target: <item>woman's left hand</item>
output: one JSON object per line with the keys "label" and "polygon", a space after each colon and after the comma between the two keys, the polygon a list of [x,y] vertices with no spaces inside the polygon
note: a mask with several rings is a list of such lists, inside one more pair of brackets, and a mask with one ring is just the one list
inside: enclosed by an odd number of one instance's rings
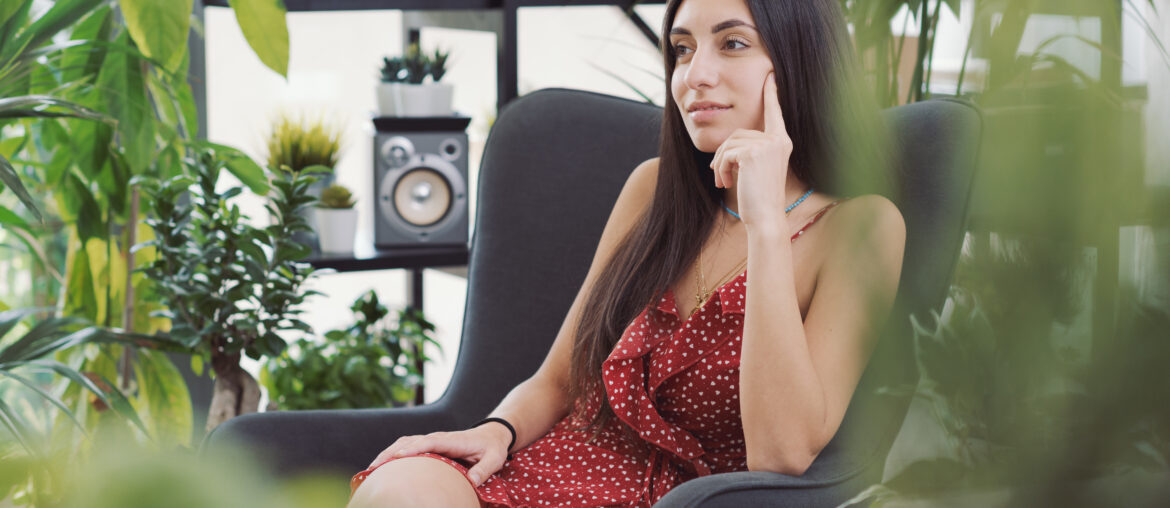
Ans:
{"label": "woman's left hand", "polygon": [[739,213],[745,225],[755,222],[762,222],[784,217],[784,198],[789,159],[794,145],[787,132],[778,95],[774,74],[770,72],[763,84],[764,120],[764,131],[737,129],[717,149],[712,162],[716,186],[722,188],[736,186]]}

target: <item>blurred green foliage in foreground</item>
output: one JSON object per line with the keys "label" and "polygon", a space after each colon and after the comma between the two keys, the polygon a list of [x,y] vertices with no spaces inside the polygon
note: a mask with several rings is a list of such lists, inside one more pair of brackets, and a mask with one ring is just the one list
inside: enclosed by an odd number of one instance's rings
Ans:
{"label": "blurred green foliage in foreground", "polygon": [[159,451],[145,448],[124,434],[105,433],[94,438],[97,444],[88,457],[60,457],[42,462],[25,459],[0,460],[0,488],[32,475],[46,477],[54,495],[38,492],[35,501],[29,492],[13,497],[12,501],[18,505],[34,502],[35,506],[61,508],[315,508],[345,505],[349,493],[347,484],[333,477],[301,477],[293,479],[276,479],[252,456],[244,451],[218,452],[214,455],[198,455],[186,449]]}

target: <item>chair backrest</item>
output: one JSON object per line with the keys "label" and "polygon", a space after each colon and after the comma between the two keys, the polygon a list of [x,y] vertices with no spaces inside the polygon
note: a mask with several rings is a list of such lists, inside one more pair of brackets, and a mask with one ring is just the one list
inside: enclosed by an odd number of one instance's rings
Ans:
{"label": "chair backrest", "polygon": [[483,154],[478,182],[476,219],[469,263],[468,288],[461,344],[457,364],[446,394],[439,400],[468,425],[485,416],[510,389],[534,373],[546,355],[587,272],[608,215],[626,179],[634,167],[657,154],[661,109],[651,105],[583,91],[551,89],[531,93],[506,104],[493,126]]}
{"label": "chair backrest", "polygon": [[[465,425],[485,416],[511,388],[535,372],[548,351],[585,276],[607,218],[629,172],[639,163],[657,155],[662,110],[652,105],[583,91],[552,89],[530,93],[510,103],[499,116],[488,139],[481,164],[475,233],[472,241],[467,301],[461,346],[453,379],[441,401]],[[950,101],[932,101],[893,108],[885,113],[897,144],[896,154],[902,174],[898,196],[892,196],[906,219],[908,237],[895,321],[905,322],[906,312],[920,312],[940,304],[945,295],[962,239],[980,124],[978,112],[968,104]],[[907,400],[891,402],[870,396],[873,387],[916,380],[908,333],[880,342],[873,358],[900,360],[901,369],[867,370],[842,428],[864,427],[864,456],[885,455],[905,414]],[[835,438],[808,473],[833,477],[861,459],[854,455],[837,453],[842,446]],[[859,421],[871,411],[880,413],[885,423]]]}

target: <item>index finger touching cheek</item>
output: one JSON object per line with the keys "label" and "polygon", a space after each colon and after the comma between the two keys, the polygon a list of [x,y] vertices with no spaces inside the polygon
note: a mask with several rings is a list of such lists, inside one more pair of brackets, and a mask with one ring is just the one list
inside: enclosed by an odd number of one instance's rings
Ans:
{"label": "index finger touching cheek", "polygon": [[786,128],[783,116],[782,108],[779,101],[778,89],[775,77],[775,73],[771,71],[766,78],[763,85],[764,119],[766,133],[781,132],[786,132]]}

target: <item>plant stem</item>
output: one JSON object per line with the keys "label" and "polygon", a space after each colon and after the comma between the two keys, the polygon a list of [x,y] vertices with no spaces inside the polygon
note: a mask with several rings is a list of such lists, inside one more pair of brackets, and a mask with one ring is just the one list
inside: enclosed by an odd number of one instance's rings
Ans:
{"label": "plant stem", "polygon": [[921,12],[919,15],[919,41],[915,69],[906,101],[908,103],[921,99],[921,93],[927,45],[929,38],[929,25],[930,21],[928,17],[929,1],[923,0],[921,4]]}
{"label": "plant stem", "polygon": [[904,45],[906,37],[906,28],[908,27],[909,15],[904,18],[903,26],[896,49],[893,61],[894,77],[889,96],[887,106],[893,106],[897,105],[898,89],[898,80],[900,73],[900,63],[904,49]]}
{"label": "plant stem", "polygon": [[934,12],[932,17],[928,52],[928,56],[925,63],[928,67],[925,73],[924,82],[924,95],[929,93],[933,70],[933,57],[937,31],[937,27],[941,12],[942,4],[942,0],[936,0]]}
{"label": "plant stem", "polygon": [[[122,317],[122,326],[125,331],[130,333],[134,332],[134,290],[132,282],[133,269],[135,265],[132,247],[136,242],[136,233],[140,198],[137,186],[131,186],[131,197],[130,212],[127,220],[124,256],[126,261],[125,296]],[[128,347],[124,349],[121,377],[123,390],[129,388],[129,379],[132,373],[132,365],[134,354],[134,348]]]}

